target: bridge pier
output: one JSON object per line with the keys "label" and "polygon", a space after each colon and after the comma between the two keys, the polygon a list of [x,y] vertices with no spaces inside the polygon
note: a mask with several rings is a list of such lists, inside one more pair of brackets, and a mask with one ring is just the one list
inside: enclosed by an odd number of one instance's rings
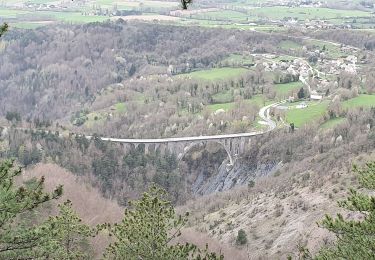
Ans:
{"label": "bridge pier", "polygon": [[164,144],[159,144],[159,147],[158,148],[161,154],[165,154],[167,150],[167,145],[163,143]]}
{"label": "bridge pier", "polygon": [[132,144],[131,146],[131,144],[121,143],[120,142],[120,147],[121,147],[125,154],[129,154],[128,153],[131,149]]}
{"label": "bridge pier", "polygon": [[159,143],[155,143],[154,146],[154,151],[155,153],[159,150],[160,146],[160,144]]}
{"label": "bridge pier", "polygon": [[245,149],[246,139],[242,137],[241,139],[240,137],[240,153],[244,153]]}
{"label": "bridge pier", "polygon": [[218,144],[222,146],[225,150],[228,156],[229,162],[227,165],[228,172],[231,168],[232,169],[239,155],[245,152],[251,142],[251,136],[237,136],[235,135],[227,137],[225,136],[219,139],[215,139],[207,138],[209,139],[192,138],[192,140],[187,139],[183,138],[174,138],[174,140],[168,141],[160,141],[160,139],[155,139],[155,143],[149,141],[144,143],[141,139],[139,142],[135,141],[129,140],[129,142],[123,141],[119,143],[126,154],[133,149],[138,149],[141,145],[143,153],[148,154],[152,151],[157,152],[164,154],[168,152],[177,155],[178,160],[182,160],[186,153],[188,153],[193,147],[207,145],[208,142],[213,142]]}
{"label": "bridge pier", "polygon": [[144,151],[147,156],[149,153],[149,148],[150,144],[146,143],[148,144],[145,144],[145,148]]}

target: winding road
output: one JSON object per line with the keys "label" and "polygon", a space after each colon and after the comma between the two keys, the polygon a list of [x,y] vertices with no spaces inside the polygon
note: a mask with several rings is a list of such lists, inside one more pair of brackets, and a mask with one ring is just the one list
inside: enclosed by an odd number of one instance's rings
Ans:
{"label": "winding road", "polygon": [[[219,140],[246,137],[250,137],[255,136],[262,135],[275,129],[277,126],[276,122],[273,121],[270,115],[270,109],[279,105],[285,103],[285,101],[281,101],[283,102],[278,102],[264,107],[260,109],[259,113],[259,117],[263,120],[262,123],[268,126],[268,129],[264,131],[234,134],[217,135],[205,136],[181,137],[168,138],[150,139],[126,139],[105,137],[101,137],[101,140],[106,141],[118,143],[139,144],[153,144],[174,143],[179,142],[200,141]],[[86,138],[91,139],[93,136],[86,136]]]}
{"label": "winding road", "polygon": [[[222,145],[227,153],[228,154],[229,162],[227,165],[227,172],[231,169],[236,161],[236,157],[239,153],[243,152],[248,138],[265,134],[272,131],[277,127],[277,123],[273,121],[270,112],[271,108],[276,107],[286,102],[287,101],[281,101],[261,108],[259,112],[259,117],[263,120],[258,122],[268,128],[266,130],[255,132],[231,134],[203,136],[181,137],[164,138],[154,139],[126,139],[106,137],[98,137],[103,141],[122,144],[128,144],[133,145],[136,147],[141,144],[145,146],[145,153],[148,153],[150,144],[156,150],[161,145],[166,146],[171,151],[177,154],[179,159],[183,158],[187,151],[196,145],[197,143],[209,141],[213,141]],[[90,140],[94,136],[81,135],[81,136]],[[15,128],[21,130],[31,130],[24,128]],[[63,134],[59,134],[59,138],[63,138]],[[47,132],[47,130],[38,130],[41,131]]]}
{"label": "winding road", "polygon": [[[101,140],[115,143],[132,144],[161,144],[174,143],[185,142],[208,141],[215,141],[228,139],[232,139],[244,137],[250,137],[262,135],[269,132],[273,131],[277,126],[276,122],[273,121],[270,115],[270,109],[279,106],[287,101],[283,101],[271,104],[260,109],[259,116],[262,121],[258,122],[268,127],[263,131],[243,133],[233,134],[216,135],[204,136],[180,137],[165,138],[151,139],[136,139],[126,138],[124,139],[120,138],[104,137],[100,137]],[[17,130],[28,131],[32,129],[18,127]],[[81,135],[88,139],[92,139],[94,136]],[[34,129],[41,131],[48,132],[48,130]],[[7,131],[8,126],[3,128]],[[63,136],[60,132],[60,137],[64,137]]]}

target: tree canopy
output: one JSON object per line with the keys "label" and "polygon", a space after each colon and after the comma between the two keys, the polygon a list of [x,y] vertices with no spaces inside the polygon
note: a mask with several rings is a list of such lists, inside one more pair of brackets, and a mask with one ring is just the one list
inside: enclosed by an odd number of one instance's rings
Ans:
{"label": "tree canopy", "polygon": [[210,260],[223,259],[223,256],[216,256],[216,254],[207,252],[207,248],[203,252],[194,245],[186,243],[186,244],[173,243],[173,240],[181,235],[181,230],[187,221],[186,216],[176,216],[172,203],[166,199],[166,192],[162,189],[153,186],[148,192],[143,194],[142,198],[129,204],[131,208],[125,210],[124,218],[121,223],[109,227],[110,234],[115,237],[115,241],[106,249],[105,256],[106,259],[141,259],[148,260],[161,259],[165,260],[182,259],[203,259]]}
{"label": "tree canopy", "polygon": [[2,24],[4,25],[0,25],[0,38],[8,29],[8,24],[6,23]]}
{"label": "tree canopy", "polygon": [[90,253],[92,249],[89,243],[88,239],[97,235],[97,228],[92,228],[82,222],[81,218],[77,214],[72,208],[72,204],[69,200],[64,203],[59,205],[59,214],[56,216],[52,216],[43,224],[45,233],[37,247],[34,250],[37,255],[41,255],[46,258],[51,259],[91,259],[92,257]]}
{"label": "tree canopy", "polygon": [[362,191],[351,189],[349,197],[345,200],[339,202],[340,207],[344,208],[354,213],[351,218],[347,219],[341,214],[338,214],[336,218],[328,215],[325,218],[319,225],[335,234],[336,238],[335,242],[322,248],[314,257],[307,249],[301,247],[301,259],[329,260],[344,259],[375,259],[375,197],[372,195],[375,190],[375,161],[366,164],[363,168],[354,167],[354,171],[358,176],[359,181]]}
{"label": "tree canopy", "polygon": [[188,7],[192,2],[192,0],[181,0],[182,6],[183,9],[187,9]]}
{"label": "tree canopy", "polygon": [[[46,216],[46,212],[42,205],[61,196],[63,187],[58,187],[50,194],[43,192],[44,178],[39,179],[32,179],[21,186],[15,184],[15,178],[21,174],[21,169],[15,167],[13,161],[8,160],[0,163],[0,259],[89,259],[93,257],[89,239],[96,236],[100,230],[107,229],[115,241],[107,247],[103,256],[107,259],[141,259],[148,260],[161,259],[165,260],[180,259],[213,260],[224,258],[208,251],[208,246],[202,250],[195,245],[188,243],[184,244],[176,243],[175,239],[181,234],[181,230],[186,223],[188,214],[184,216],[176,215],[172,203],[168,200],[166,191],[154,186],[138,201],[130,202],[121,223],[113,225],[105,224],[93,227],[84,224],[72,207],[72,203],[69,200],[58,206],[60,212],[55,216],[51,216],[45,220],[40,216]],[[39,211],[34,211],[37,207]]]}
{"label": "tree canopy", "polygon": [[332,232],[336,235],[337,239],[336,243],[331,247],[323,248],[316,257],[316,259],[375,259],[375,196],[368,195],[375,190],[375,162],[370,162],[363,168],[354,167],[354,172],[358,174],[360,186],[366,191],[360,192],[354,189],[350,189],[350,195],[346,200],[339,202],[340,207],[342,207],[351,211],[355,212],[363,218],[363,220],[351,219],[347,220],[340,214],[337,215],[337,219],[327,215],[321,224],[325,228]]}
{"label": "tree canopy", "polygon": [[48,194],[43,191],[44,177],[36,181],[33,185],[25,186],[15,186],[15,178],[21,174],[21,169],[14,167],[14,162],[9,160],[0,163],[0,257],[10,259],[20,257],[27,254],[40,243],[41,239],[45,233],[45,227],[35,225],[31,226],[25,225],[19,219],[21,215],[34,209],[47,202],[55,199],[61,196],[62,192],[62,186],[57,187],[52,194]]}

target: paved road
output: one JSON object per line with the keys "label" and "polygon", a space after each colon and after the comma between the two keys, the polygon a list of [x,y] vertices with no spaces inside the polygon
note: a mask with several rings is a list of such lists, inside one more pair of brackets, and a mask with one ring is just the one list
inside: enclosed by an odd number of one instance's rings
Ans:
{"label": "paved road", "polygon": [[308,87],[308,90],[311,95],[312,89],[311,91],[311,86],[310,85],[304,77],[300,76],[299,80],[306,86]]}
{"label": "paved road", "polygon": [[[105,137],[101,137],[101,140],[119,143],[144,144],[172,143],[181,142],[201,141],[216,140],[236,138],[257,136],[264,134],[271,131],[275,129],[277,125],[271,118],[270,113],[270,109],[279,105],[286,102],[284,101],[276,103],[264,107],[260,109],[259,113],[259,117],[263,120],[264,124],[268,126],[268,130],[257,132],[244,133],[234,134],[216,135],[206,136],[182,137],[167,138],[151,139],[126,139]],[[86,136],[86,138],[91,139],[93,136]]]}
{"label": "paved road", "polygon": [[[142,144],[154,144],[184,142],[200,141],[217,140],[229,139],[234,138],[249,137],[261,135],[271,131],[275,129],[277,125],[271,118],[270,113],[270,109],[279,105],[287,101],[283,101],[276,103],[261,108],[259,112],[259,116],[262,120],[263,124],[268,126],[267,130],[256,132],[233,134],[218,135],[204,136],[182,137],[165,138],[153,139],[132,139],[128,138],[124,139],[121,138],[99,137],[104,141],[119,143]],[[23,131],[27,130],[32,130],[27,128],[16,128]],[[92,139],[92,136],[84,136],[88,139]],[[49,130],[44,130],[47,132]],[[59,135],[62,137],[62,134]]]}

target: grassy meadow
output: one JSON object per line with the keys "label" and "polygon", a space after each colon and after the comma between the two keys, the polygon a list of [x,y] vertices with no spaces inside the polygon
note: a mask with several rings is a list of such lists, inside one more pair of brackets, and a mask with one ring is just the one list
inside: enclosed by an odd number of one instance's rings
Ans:
{"label": "grassy meadow", "polygon": [[224,80],[236,77],[245,74],[248,70],[244,68],[232,68],[229,67],[225,68],[213,68],[213,69],[197,71],[186,74],[183,75],[186,76],[196,79],[211,81]]}
{"label": "grassy meadow", "polygon": [[328,100],[323,102],[305,102],[309,105],[308,106],[307,108],[301,109],[293,108],[287,111],[286,116],[287,122],[292,123],[294,123],[296,127],[301,127],[304,125],[320,118],[327,112],[327,109],[329,104]]}
{"label": "grassy meadow", "polygon": [[359,95],[359,96],[349,100],[343,102],[343,107],[345,108],[349,108],[368,107],[375,107],[375,95],[370,95],[362,94],[364,95]]}

